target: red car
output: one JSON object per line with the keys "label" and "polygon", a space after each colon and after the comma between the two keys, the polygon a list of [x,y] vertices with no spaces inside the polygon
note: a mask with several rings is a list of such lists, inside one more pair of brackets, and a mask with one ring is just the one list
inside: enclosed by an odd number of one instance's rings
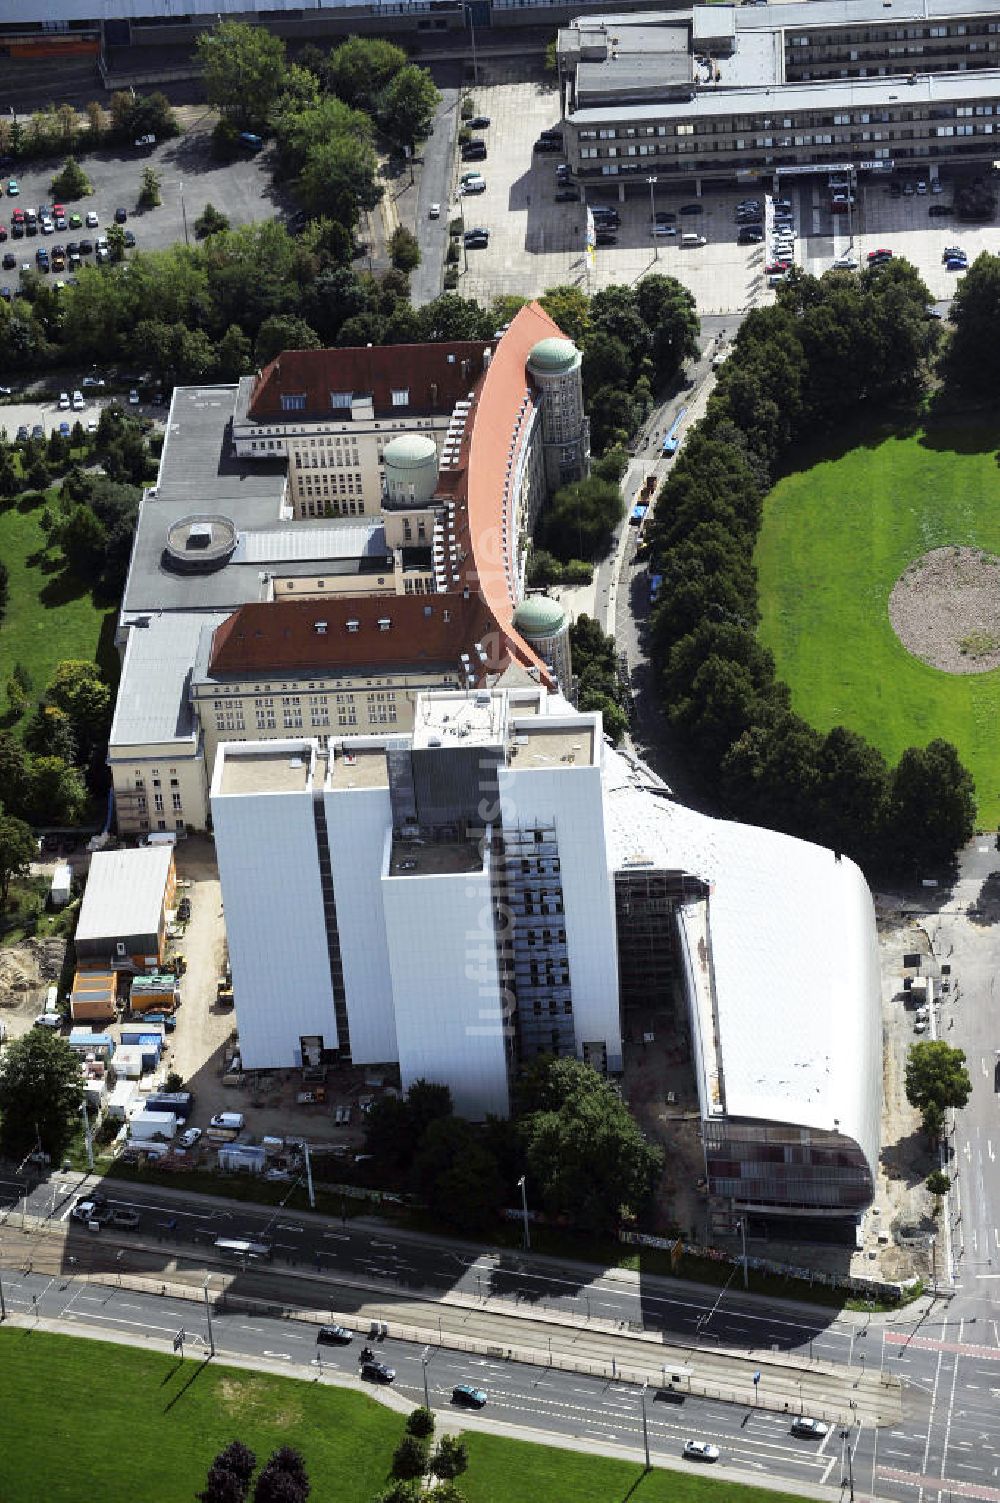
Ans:
{"label": "red car", "polygon": [[0,225],[0,243],[5,242],[8,238],[8,232],[5,226]]}
{"label": "red car", "polygon": [[868,262],[871,263],[880,260],[892,259],[893,254],[891,250],[886,248],[879,248],[868,253],[867,258]]}
{"label": "red car", "polygon": [[764,269],[766,275],[778,275],[790,270],[792,266],[792,262],[787,260],[777,260],[766,264]]}
{"label": "red car", "polygon": [[25,212],[22,208],[18,207],[13,209],[12,214],[12,222],[23,223],[25,219]]}
{"label": "red car", "polygon": [[64,206],[58,203],[53,205],[52,212],[53,217],[61,216],[65,217],[66,211]]}

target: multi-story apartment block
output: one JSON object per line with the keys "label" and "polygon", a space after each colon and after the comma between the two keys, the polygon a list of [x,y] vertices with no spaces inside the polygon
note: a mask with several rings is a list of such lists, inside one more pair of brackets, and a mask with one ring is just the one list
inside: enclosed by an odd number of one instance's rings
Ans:
{"label": "multi-story apartment block", "polygon": [[649,1009],[679,1008],[691,1036],[711,1204],[718,1209],[852,1221],[871,1201],[878,1158],[881,1091],[880,989],[872,902],[858,868],[831,852],[772,832],[713,820],[675,804],[651,772],[607,745],[598,714],[580,714],[544,687],[419,693],[409,733],[221,745],[216,759],[212,803],[242,1052],[249,1068],[289,1067],[324,1058],[398,1067],[404,1088],[420,1076],[447,1083],[461,1114],[507,1113],[512,1070],[537,1054],[575,1055],[617,1076],[623,1069],[627,1036],[640,1048]]}
{"label": "multi-story apartment block", "polygon": [[[412,699],[419,690],[493,683],[513,668],[546,683],[570,682],[567,623],[559,606],[525,599],[525,566],[531,532],[549,490],[589,470],[589,433],[583,405],[579,354],[539,306],[529,305],[494,343],[302,352],[280,356],[257,381],[261,429],[248,416],[254,385],[175,390],[157,482],[143,497],[118,633],[124,664],[109,749],[119,828],[124,834],[205,827],[215,750],[220,741],[412,728]],[[324,446],[333,411],[340,426],[355,424],[359,459],[357,504],[373,515],[307,516],[308,489],[341,472]],[[382,418],[380,386],[392,373],[384,398],[392,411],[393,391],[410,399],[405,420]],[[353,403],[330,406],[331,396],[349,390]]]}
{"label": "multi-story apartment block", "polygon": [[732,7],[701,5],[690,11],[581,17],[559,33],[558,55],[568,158],[587,187],[617,185],[622,197],[630,180],[645,191],[649,175],[662,183],[772,180],[782,174],[849,168],[874,173],[902,165],[934,174],[954,163],[991,165],[997,155],[993,134],[1000,118],[1000,19],[989,0],[891,0],[813,0],[785,5]]}

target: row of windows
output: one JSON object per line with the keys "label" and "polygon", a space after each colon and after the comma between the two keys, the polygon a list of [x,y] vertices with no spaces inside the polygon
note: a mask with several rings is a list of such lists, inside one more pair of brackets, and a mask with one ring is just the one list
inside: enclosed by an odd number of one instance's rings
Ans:
{"label": "row of windows", "polygon": [[[360,516],[366,514],[365,504],[363,500],[321,497],[315,498],[310,497],[306,499],[299,498],[298,509],[300,515],[315,518],[326,516]],[[289,582],[288,588],[292,590],[293,584]]]}
{"label": "row of windows", "polygon": [[[788,45],[798,48],[829,47],[850,47],[859,44],[886,44],[894,39],[919,40],[925,38],[937,39],[950,36],[963,37],[969,34],[969,25],[963,21],[950,25],[939,23],[922,26],[854,28],[824,33],[815,31],[788,37]],[[996,34],[1000,28],[995,21],[987,24],[972,22],[972,34]]]}
{"label": "row of windows", "polygon": [[350,450],[337,450],[327,455],[326,450],[304,452],[297,450],[291,454],[292,461],[300,470],[309,469],[326,469],[359,468],[360,462],[357,449]]}
{"label": "row of windows", "polygon": [[[306,411],[309,394],[303,393],[281,393],[280,403],[282,411]],[[331,391],[329,395],[331,409],[339,410],[352,408],[354,400],[354,392]],[[401,388],[391,390],[391,400],[394,407],[409,406],[409,389]],[[361,394],[358,401],[369,401],[372,399],[366,394]]]}
{"label": "row of windows", "polygon": [[[164,797],[163,793],[154,793],[153,798],[154,813],[163,813],[165,808]],[[135,807],[137,811],[142,813],[147,811],[148,807],[146,795],[142,793],[135,798]],[[180,793],[175,792],[171,796],[171,809],[176,813],[182,812],[182,799]]]}
{"label": "row of windows", "polygon": [[[940,119],[973,117],[988,118],[1000,114],[1000,103],[995,102],[973,105],[941,105],[928,110],[881,110],[809,113],[799,117],[774,117],[733,116],[726,119],[700,121],[695,124],[678,124],[676,132],[676,150],[690,149],[689,137],[733,136],[738,131],[798,131],[829,127],[917,124]],[[658,155],[671,151],[673,143],[667,139],[650,145],[639,145],[595,147],[580,145],[580,158]],[[594,133],[580,131],[580,142],[594,138]],[[602,132],[600,137],[615,140],[616,132]],[[855,134],[836,138],[842,140],[867,138]]]}

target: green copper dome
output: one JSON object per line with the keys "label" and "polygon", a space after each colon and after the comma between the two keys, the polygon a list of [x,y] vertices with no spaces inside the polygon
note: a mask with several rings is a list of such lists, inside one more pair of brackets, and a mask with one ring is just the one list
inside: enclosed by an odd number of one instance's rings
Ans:
{"label": "green copper dome", "polygon": [[384,461],[386,465],[398,470],[405,469],[421,469],[437,463],[437,450],[433,439],[423,434],[403,434],[389,441],[384,450]]}
{"label": "green copper dome", "polygon": [[565,338],[552,336],[539,341],[532,349],[528,357],[528,367],[542,375],[556,375],[570,371],[579,360],[579,353],[572,341]]}
{"label": "green copper dome", "polygon": [[529,595],[514,611],[513,622],[515,629],[528,639],[551,636],[563,628],[566,623],[566,613],[558,601],[543,595]]}

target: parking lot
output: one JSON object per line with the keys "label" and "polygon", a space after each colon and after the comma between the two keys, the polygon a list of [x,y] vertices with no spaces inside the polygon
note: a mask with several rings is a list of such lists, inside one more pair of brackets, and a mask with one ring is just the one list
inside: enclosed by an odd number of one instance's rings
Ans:
{"label": "parking lot", "polygon": [[[195,244],[194,222],[209,201],[236,226],[273,217],[280,210],[272,192],[267,154],[241,156],[230,162],[218,162],[212,155],[209,119],[190,126],[182,135],[148,149],[118,146],[80,156],[80,163],[93,185],[93,195],[65,206],[81,214],[94,209],[100,220],[99,230],[64,231],[53,237],[7,242],[3,248],[18,253],[19,260],[33,263],[36,246],[105,233],[119,207],[128,214],[127,227],[136,235],[137,249],[161,249],[186,239]],[[56,159],[15,168],[2,178],[3,197],[0,201],[0,221],[9,231],[12,209],[53,203],[51,180],[62,164]],[[138,201],[144,167],[151,165],[160,177],[162,204],[154,209],[140,209]],[[16,178],[20,194],[12,199],[6,190],[10,175]],[[0,281],[11,281],[17,274],[6,272]]]}
{"label": "parking lot", "polygon": [[[617,184],[588,189],[593,203],[613,204],[622,216],[615,245],[598,246],[589,266],[584,244],[585,202],[556,202],[558,154],[535,154],[531,147],[543,129],[559,126],[558,94],[548,83],[518,82],[476,89],[477,107],[492,118],[490,127],[481,133],[489,148],[486,161],[467,165],[483,173],[486,191],[463,199],[457,190],[465,165],[456,162],[452,215],[463,212],[466,226],[489,230],[489,247],[468,250],[459,290],[483,303],[500,294],[535,295],[556,284],[569,283],[593,291],[613,283],[633,283],[654,271],[674,276],[692,290],[702,314],[731,314],[772,301],[776,293],[767,283],[765,246],[737,244],[736,206],[742,197],[764,194],[760,187],[709,188],[698,201],[693,188],[667,190],[661,182],[653,185],[652,210],[676,212],[677,237],[652,235],[650,191],[632,181],[629,198],[619,204]],[[831,268],[834,259],[852,250],[863,265],[868,251],[885,247],[910,260],[921,272],[935,301],[950,300],[960,273],[946,270],[941,256],[946,246],[961,245],[971,263],[982,250],[1000,250],[1000,229],[995,225],[960,226],[953,214],[931,217],[929,209],[951,204],[955,185],[945,178],[942,192],[892,197],[887,179],[873,178],[860,184],[852,216],[831,213],[825,176],[783,179],[780,192],[792,201],[797,234],[796,261],[816,276]],[[708,243],[686,248],[679,241],[684,230],[700,232]],[[680,208],[699,201],[701,214],[682,216]]]}

